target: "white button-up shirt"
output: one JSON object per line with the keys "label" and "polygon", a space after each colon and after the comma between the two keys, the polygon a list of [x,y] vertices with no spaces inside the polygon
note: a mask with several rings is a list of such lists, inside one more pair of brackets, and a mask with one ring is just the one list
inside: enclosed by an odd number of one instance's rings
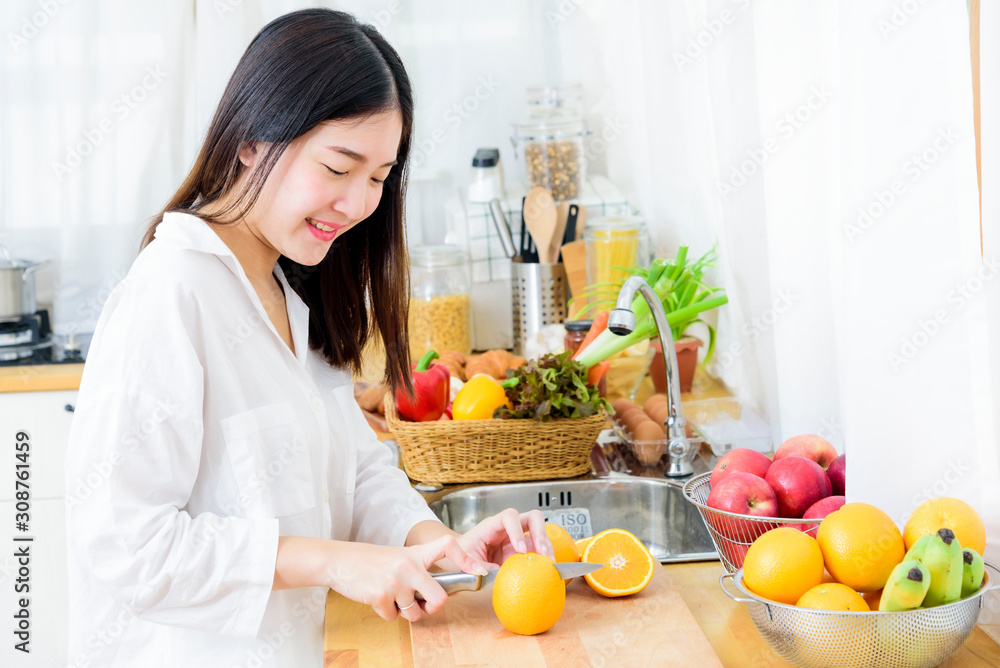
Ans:
{"label": "white button-up shirt", "polygon": [[284,289],[295,354],[277,333],[237,259],[207,223],[192,215],[169,212],[103,309],[88,353],[72,427],[66,466],[70,618],[69,666],[190,667],[272,666],[306,668],[322,666],[326,589],[320,586],[271,592],[278,536],[309,536],[401,546],[414,523],[435,517],[391,460],[390,450],[376,439],[355,401],[350,375],[325,363],[308,345],[309,309],[290,286],[277,262],[273,270]]}

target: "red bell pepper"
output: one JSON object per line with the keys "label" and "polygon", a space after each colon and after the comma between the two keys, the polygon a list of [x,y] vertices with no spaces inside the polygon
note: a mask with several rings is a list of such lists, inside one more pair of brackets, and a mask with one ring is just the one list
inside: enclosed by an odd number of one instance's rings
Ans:
{"label": "red bell pepper", "polygon": [[412,373],[413,395],[408,394],[403,387],[395,392],[395,402],[399,415],[406,420],[422,422],[438,420],[444,412],[450,396],[450,372],[442,365],[431,363],[440,356],[431,349],[420,360]]}

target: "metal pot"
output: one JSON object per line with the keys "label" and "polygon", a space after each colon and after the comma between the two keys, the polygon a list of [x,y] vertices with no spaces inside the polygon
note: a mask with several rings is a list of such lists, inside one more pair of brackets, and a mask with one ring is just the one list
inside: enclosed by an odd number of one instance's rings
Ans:
{"label": "metal pot", "polygon": [[51,261],[33,262],[0,257],[0,320],[18,319],[24,315],[34,314],[36,310],[36,300],[34,271],[50,263]]}

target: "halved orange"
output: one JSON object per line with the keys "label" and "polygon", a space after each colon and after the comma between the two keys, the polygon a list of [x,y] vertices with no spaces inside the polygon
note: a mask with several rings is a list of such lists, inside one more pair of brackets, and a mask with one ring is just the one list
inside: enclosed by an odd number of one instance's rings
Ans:
{"label": "halved orange", "polygon": [[575,545],[578,553],[582,556],[587,546],[593,538],[592,536],[590,537],[583,538],[575,541]]}
{"label": "halved orange", "polygon": [[609,529],[594,536],[587,545],[582,558],[583,562],[604,564],[605,567],[584,576],[589,585],[599,594],[609,597],[618,597],[637,593],[646,587],[650,582],[658,564],[644,544],[633,533],[620,529]]}

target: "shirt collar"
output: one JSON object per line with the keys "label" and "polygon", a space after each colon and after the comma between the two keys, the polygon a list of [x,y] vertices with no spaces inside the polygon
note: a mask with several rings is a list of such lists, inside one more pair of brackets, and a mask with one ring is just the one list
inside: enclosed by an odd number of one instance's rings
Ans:
{"label": "shirt collar", "polygon": [[[216,255],[237,276],[262,318],[282,346],[288,348],[273,326],[256,292],[250,283],[241,264],[231,250],[211,228],[209,224],[198,216],[182,212],[166,212],[154,232],[154,239],[159,239],[181,249],[188,249]],[[295,357],[301,365],[305,365],[308,351],[309,309],[289,283],[280,265],[277,261],[271,273],[276,276],[284,291],[290,328],[295,349]]]}

